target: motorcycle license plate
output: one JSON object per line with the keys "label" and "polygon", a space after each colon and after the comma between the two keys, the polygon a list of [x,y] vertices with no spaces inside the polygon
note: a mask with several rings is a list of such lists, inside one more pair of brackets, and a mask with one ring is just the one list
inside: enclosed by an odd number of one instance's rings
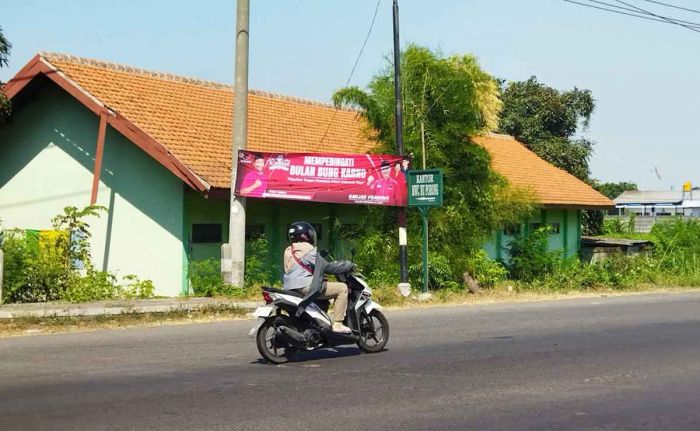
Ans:
{"label": "motorcycle license plate", "polygon": [[257,308],[253,314],[257,317],[266,317],[270,315],[272,311],[272,306],[261,306]]}

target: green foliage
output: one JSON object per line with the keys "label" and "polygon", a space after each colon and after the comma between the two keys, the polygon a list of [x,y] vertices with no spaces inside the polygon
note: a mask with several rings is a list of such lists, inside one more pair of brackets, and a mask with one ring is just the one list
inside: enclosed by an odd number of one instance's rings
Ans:
{"label": "green foliage", "polygon": [[90,247],[90,239],[91,237],[90,226],[84,219],[87,217],[100,217],[100,212],[106,211],[106,207],[95,205],[91,205],[80,210],[72,206],[64,207],[64,213],[57,216],[52,219],[52,224],[55,230],[68,232],[68,235],[61,235],[57,237],[56,246],[60,249],[65,251],[66,265],[73,265],[77,262],[81,262],[90,270],[92,266]]}
{"label": "green foliage", "polygon": [[151,280],[139,280],[137,276],[133,275],[128,275],[123,277],[124,285],[119,287],[119,296],[128,299],[146,299],[154,297],[155,287]]}
{"label": "green foliage", "polygon": [[604,233],[604,224],[605,216],[606,212],[602,210],[582,210],[581,215],[582,235],[589,236],[595,236],[600,235]]}
{"label": "green foliage", "polygon": [[260,237],[246,242],[245,281],[245,288],[238,288],[224,282],[221,275],[220,260],[212,258],[201,260],[191,261],[189,265],[189,276],[194,296],[230,296],[244,298],[259,295],[259,287],[263,285],[275,285],[279,283],[276,279],[279,272],[278,266],[270,263],[272,259],[269,250],[269,244],[264,235]]}
{"label": "green foliage", "polygon": [[500,130],[515,137],[543,159],[585,181],[589,178],[589,159],[592,153],[592,142],[583,138],[573,139],[581,127],[586,130],[595,107],[595,101],[590,91],[577,89],[562,92],[541,83],[534,76],[526,81],[508,83],[502,91],[503,109],[501,113]]}
{"label": "green foliage", "polygon": [[[514,136],[544,160],[570,173],[585,182],[591,183],[589,161],[592,154],[593,142],[583,137],[575,138],[577,134],[587,130],[591,116],[595,108],[595,101],[590,91],[576,88],[566,91],[560,91],[541,83],[534,76],[526,81],[508,83],[502,90],[503,109],[501,113],[500,131]],[[597,235],[602,233],[603,211],[583,211],[582,216],[583,234],[588,235]]]}
{"label": "green foliage", "polygon": [[679,218],[673,222],[657,223],[653,226],[651,234],[655,245],[654,253],[660,270],[693,280],[700,280],[700,221],[693,219],[686,220]]}
{"label": "green foliage", "polygon": [[[450,256],[449,281],[459,283],[466,264],[465,260],[469,251],[478,249],[493,231],[522,219],[533,210],[532,195],[524,191],[511,189],[503,178],[491,170],[489,153],[483,148],[469,141],[468,136],[494,129],[501,104],[496,80],[479,67],[477,60],[471,55],[446,56],[415,45],[409,45],[402,55],[404,115],[404,144],[407,152],[418,155],[417,160],[426,159],[426,166],[443,168],[444,174],[444,207],[430,211],[431,250],[438,256]],[[379,151],[395,152],[393,69],[390,64],[370,81],[367,91],[355,87],[342,89],[333,95],[334,104],[360,108],[374,132],[368,132],[379,141]],[[396,210],[384,208],[368,208],[364,217],[363,231],[356,240],[357,262],[370,278],[395,282],[398,266],[395,242]],[[418,214],[409,211],[408,224],[410,255],[414,267],[418,264],[421,224]],[[425,153],[422,146],[422,130],[425,130]],[[446,282],[434,280],[438,285]]]}
{"label": "green foliage", "polygon": [[522,289],[535,289],[559,292],[586,290],[617,289],[633,288],[641,284],[658,282],[664,279],[657,273],[654,260],[650,257],[645,256],[629,257],[621,255],[611,257],[600,263],[585,263],[576,258],[565,260],[558,260],[550,271],[519,286]]}
{"label": "green foliage", "polygon": [[221,274],[221,265],[219,259],[210,258],[210,259],[191,261],[189,265],[189,276],[193,292],[195,296],[230,296],[236,288],[223,282]]}
{"label": "green foliage", "polygon": [[[461,289],[461,285],[454,280],[452,272],[450,260],[446,256],[435,253],[429,253],[428,258],[428,287],[431,289],[444,289],[457,290]],[[423,286],[422,273],[423,268],[422,263],[409,266],[409,277],[414,285],[419,286]]]}
{"label": "green foliage", "polygon": [[74,282],[69,284],[63,293],[61,298],[70,302],[84,302],[108,299],[112,299],[116,297],[116,276],[104,271],[96,271],[89,268],[85,276],[77,278]]}
{"label": "green foliage", "polygon": [[276,284],[275,280],[279,272],[279,266],[273,262],[272,256],[270,252],[269,242],[266,237],[263,235],[255,239],[246,241],[245,278],[245,283],[246,287]]}
{"label": "green foliage", "polygon": [[627,235],[634,234],[635,218],[634,214],[627,218],[619,216],[612,216],[604,218],[602,235]]}
{"label": "green foliage", "polygon": [[592,186],[598,191],[610,199],[614,199],[626,191],[634,191],[638,190],[638,186],[634,183],[630,182],[604,183],[599,182],[594,180]]}
{"label": "green foliage", "polygon": [[556,267],[561,257],[560,253],[548,251],[548,243],[549,227],[542,227],[524,235],[517,237],[510,242],[508,246],[509,253],[511,257],[509,267],[509,271],[512,277],[519,280],[530,281],[547,274],[550,274]]}
{"label": "green foliage", "polygon": [[[0,68],[5,67],[8,65],[10,50],[12,45],[10,43],[5,37],[2,32],[2,28],[0,26]],[[4,94],[4,92],[0,91],[0,124],[3,124],[10,117],[11,111],[11,104]],[[0,80],[0,87],[3,87],[4,83]]]}
{"label": "green foliage", "polygon": [[[63,214],[55,217],[53,221],[56,231],[39,233],[31,231],[12,230],[5,232],[2,247],[5,254],[5,285],[3,291],[3,302],[39,302],[61,300],[77,302],[119,298],[148,298],[153,296],[154,288],[150,280],[141,281],[134,275],[125,276],[121,287],[117,282],[117,277],[109,272],[95,270],[90,259],[89,226],[83,219],[89,216],[99,216],[100,207],[90,206],[78,211],[75,207],[66,207]],[[85,269],[84,275],[73,266],[76,261],[83,262]],[[74,232],[73,236],[67,232]]]}
{"label": "green foliage", "polygon": [[494,287],[497,283],[506,279],[508,272],[504,265],[494,260],[490,259],[485,251],[480,249],[473,252],[469,255],[466,261],[466,271],[479,282],[482,287],[487,288]]}

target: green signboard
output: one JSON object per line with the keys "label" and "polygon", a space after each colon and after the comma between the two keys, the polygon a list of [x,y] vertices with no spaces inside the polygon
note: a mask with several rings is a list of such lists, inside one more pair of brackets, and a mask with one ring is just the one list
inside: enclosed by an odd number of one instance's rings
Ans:
{"label": "green signboard", "polygon": [[443,179],[442,170],[438,169],[429,169],[427,170],[411,170],[407,171],[408,177],[408,207],[440,207],[443,203]]}

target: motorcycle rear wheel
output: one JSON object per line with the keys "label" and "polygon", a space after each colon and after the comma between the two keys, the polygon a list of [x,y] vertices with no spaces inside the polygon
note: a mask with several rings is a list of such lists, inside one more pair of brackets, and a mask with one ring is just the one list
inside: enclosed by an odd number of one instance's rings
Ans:
{"label": "motorcycle rear wheel", "polygon": [[259,352],[266,361],[275,364],[282,364],[288,362],[296,351],[296,349],[292,347],[280,345],[279,340],[276,339],[274,323],[276,319],[281,319],[288,320],[284,317],[270,317],[264,321],[258,330],[256,338],[256,344]]}
{"label": "motorcycle rear wheel", "polygon": [[360,320],[361,333],[360,338],[357,344],[360,349],[367,353],[374,353],[382,351],[385,347],[389,338],[389,324],[387,319],[380,311],[375,309],[368,314],[362,313]]}

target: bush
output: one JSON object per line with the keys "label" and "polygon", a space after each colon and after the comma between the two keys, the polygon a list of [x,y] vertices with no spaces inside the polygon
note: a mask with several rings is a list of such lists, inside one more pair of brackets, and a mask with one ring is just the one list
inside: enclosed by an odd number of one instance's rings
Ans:
{"label": "bush", "polygon": [[278,284],[277,280],[279,277],[279,265],[273,262],[270,254],[269,243],[265,236],[261,235],[259,238],[246,241],[245,274],[245,286],[249,287],[274,284]]}
{"label": "bush", "polygon": [[519,237],[511,241],[508,247],[511,258],[509,268],[510,275],[517,280],[530,281],[536,278],[550,273],[555,269],[561,258],[560,253],[548,251],[548,241],[549,227],[542,227]]}
{"label": "bush", "polygon": [[485,251],[480,249],[475,251],[468,256],[466,260],[466,271],[479,282],[482,287],[487,288],[494,287],[496,283],[506,279],[508,272],[504,265],[494,260],[490,259]]}
{"label": "bush", "polygon": [[[447,257],[436,253],[429,252],[428,257],[428,287],[432,289],[443,289],[458,290],[463,287],[453,279],[450,261]],[[421,286],[423,285],[422,275],[423,267],[422,263],[409,266],[409,276],[414,285]]]}
{"label": "bush", "polygon": [[270,263],[271,258],[267,239],[263,236],[246,242],[245,279],[245,288],[241,289],[226,283],[222,279],[220,261],[214,258],[192,261],[189,265],[189,276],[194,296],[223,296],[246,297],[254,296],[259,292],[258,288],[262,285],[275,285],[280,283],[275,281],[279,272],[279,266]]}
{"label": "bush", "polygon": [[236,288],[223,282],[221,274],[221,265],[219,260],[214,258],[204,260],[192,261],[189,265],[189,276],[193,292],[195,296],[204,296],[208,297],[213,296],[231,295]]}
{"label": "bush", "polygon": [[145,299],[152,298],[154,295],[155,288],[151,280],[139,280],[137,276],[133,275],[128,275],[123,278],[125,285],[119,288],[119,296],[129,299]]}
{"label": "bush", "polygon": [[111,299],[116,298],[118,291],[116,284],[116,277],[112,274],[102,271],[95,271],[90,269],[84,277],[77,278],[74,282],[69,284],[63,294],[62,299],[72,302],[84,302]]}
{"label": "bush", "polygon": [[42,302],[62,299],[63,294],[69,285],[76,282],[77,276],[67,264],[66,251],[59,242],[48,239],[40,239],[37,232],[24,232],[17,230],[13,230],[6,233],[3,243],[3,250],[5,254],[5,277],[3,293],[3,302]]}
{"label": "bush", "polygon": [[[90,235],[89,226],[83,219],[89,216],[98,216],[102,207],[90,206],[80,210],[74,207],[66,207],[63,214],[53,218],[54,231],[43,232],[14,230],[6,231],[1,245],[5,255],[3,302],[39,302],[59,300],[78,302],[117,298],[122,297],[129,298],[133,297],[146,298],[153,296],[154,288],[150,280],[141,281],[133,275],[124,277],[125,286],[119,286],[116,281],[117,277],[111,273],[95,270],[91,261],[89,241]],[[85,273],[81,275],[83,268]]]}

